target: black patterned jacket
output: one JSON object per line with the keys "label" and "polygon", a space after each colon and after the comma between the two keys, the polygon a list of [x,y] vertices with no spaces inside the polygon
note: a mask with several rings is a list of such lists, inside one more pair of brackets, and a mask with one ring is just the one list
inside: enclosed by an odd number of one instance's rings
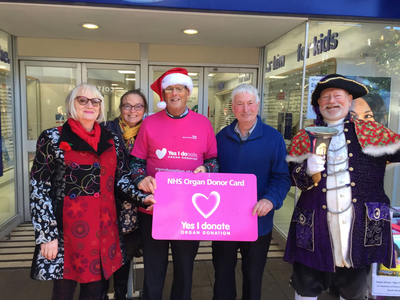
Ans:
{"label": "black patterned jacket", "polygon": [[[131,182],[131,173],[124,157],[124,152],[121,147],[117,135],[103,128],[101,130],[101,134],[97,152],[73,132],[66,122],[62,127],[61,135],[58,128],[54,128],[43,131],[37,140],[37,149],[31,172],[30,189],[30,205],[32,221],[34,227],[36,247],[31,270],[31,277],[40,280],[63,279],[64,252],[63,223],[63,208],[64,198],[69,192],[65,177],[66,167],[64,156],[64,150],[60,149],[60,142],[67,142],[71,147],[71,151],[99,156],[113,146],[110,141],[114,143],[116,151],[115,155],[116,169],[114,180],[114,192],[122,196],[126,199],[141,203],[147,195],[135,189]],[[40,244],[52,241],[58,238],[58,252],[56,258],[50,261],[40,255]],[[126,259],[121,230],[119,230],[120,236],[120,245],[124,259]],[[93,193],[100,192],[94,190]]]}

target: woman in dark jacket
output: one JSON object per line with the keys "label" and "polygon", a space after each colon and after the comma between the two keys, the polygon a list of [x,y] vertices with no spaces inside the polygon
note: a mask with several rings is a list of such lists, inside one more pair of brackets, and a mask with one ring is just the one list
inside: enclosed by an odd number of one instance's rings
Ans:
{"label": "woman in dark jacket", "polygon": [[37,143],[37,150],[31,172],[31,214],[35,232],[36,247],[31,272],[31,277],[38,280],[53,280],[53,300],[72,300],[77,283],[80,283],[80,299],[97,300],[101,298],[102,277],[108,278],[125,263],[126,257],[120,231],[117,225],[117,215],[114,191],[122,194],[132,202],[154,203],[153,197],[137,191],[131,183],[131,176],[118,137],[113,133],[100,127],[99,123],[104,117],[104,99],[95,87],[88,84],[81,84],[74,88],[66,99],[66,108],[68,120],[63,126],[42,131]]}
{"label": "woman in dark jacket", "polygon": [[[144,114],[148,109],[148,105],[144,94],[139,89],[127,91],[121,98],[119,107],[120,111],[120,116],[109,122],[102,123],[101,126],[113,132],[117,135],[122,148],[127,159],[126,164],[129,163],[129,157],[131,152],[137,135],[141,126]],[[118,271],[114,273],[114,299],[119,300],[126,300],[128,278],[131,262],[134,255],[139,256],[138,249],[140,242],[140,234],[136,229],[138,228],[137,213],[137,207],[133,204],[121,199],[122,206],[120,209],[119,217],[122,228],[126,248],[128,256],[128,260]],[[102,300],[108,299],[107,294],[109,285],[108,280],[104,282],[103,291],[103,296]]]}

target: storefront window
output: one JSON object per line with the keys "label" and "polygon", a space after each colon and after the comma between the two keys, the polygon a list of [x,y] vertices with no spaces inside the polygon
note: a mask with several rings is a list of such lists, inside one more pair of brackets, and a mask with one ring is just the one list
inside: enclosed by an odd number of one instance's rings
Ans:
{"label": "storefront window", "polygon": [[[276,41],[266,46],[265,51],[266,62],[265,67],[263,118],[264,122],[276,128],[283,136],[287,145],[298,130],[312,124],[314,120],[313,111],[307,106],[310,100],[309,89],[310,85],[326,75],[336,73],[352,78],[366,85],[370,92],[369,99],[364,101],[370,103],[375,119],[396,132],[400,132],[399,124],[400,64],[400,28],[392,24],[361,23],[347,22],[330,22],[325,20],[309,22],[309,30],[307,40],[308,56],[306,60],[306,73],[302,73],[305,53],[304,41],[305,33],[305,26],[301,25]],[[283,234],[287,234],[294,203],[294,189],[292,188],[284,202],[283,208],[276,212],[274,223]],[[399,170],[387,169],[385,179],[385,191],[392,201],[392,205],[400,206],[400,188],[394,183],[398,182]],[[303,74],[305,79],[303,100],[301,96]],[[300,108],[303,101],[303,113],[301,114]],[[302,121],[300,127],[300,117]]]}
{"label": "storefront window", "polygon": [[0,31],[0,114],[1,150],[0,183],[0,226],[16,214],[15,187],[15,174],[14,141],[13,100],[13,85],[12,62],[11,36],[4,32]]}
{"label": "storefront window", "polygon": [[[292,137],[297,131],[299,127],[302,79],[303,73],[302,71],[303,65],[302,61],[297,61],[296,57],[298,44],[304,43],[305,35],[305,25],[303,24],[294,29],[274,42],[266,46],[265,51],[265,60],[264,95],[262,113],[262,118],[265,123],[277,129],[283,135],[286,145],[288,146]],[[283,235],[287,235],[290,223],[290,218],[294,208],[295,190],[293,186],[288,194],[281,209],[275,212],[274,221],[275,226]]]}
{"label": "storefront window", "polygon": [[[330,61],[335,61],[336,67],[329,70],[326,74],[337,73],[353,79],[364,84],[368,88],[369,93],[362,103],[369,106],[374,116],[374,120],[379,122],[396,132],[400,132],[399,121],[400,63],[400,27],[391,24],[362,23],[311,21],[308,39],[310,47],[310,55],[307,61],[307,66],[321,64]],[[398,177],[396,168],[387,168],[385,179],[385,192],[391,198],[393,206],[400,206],[400,191],[398,187]],[[362,117],[360,113],[357,117]]]}

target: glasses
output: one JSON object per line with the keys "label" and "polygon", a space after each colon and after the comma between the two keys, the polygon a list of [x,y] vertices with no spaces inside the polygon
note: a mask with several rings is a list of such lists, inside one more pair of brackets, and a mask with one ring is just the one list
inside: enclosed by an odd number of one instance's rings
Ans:
{"label": "glasses", "polygon": [[144,105],[140,104],[133,105],[127,104],[123,104],[122,107],[122,109],[127,111],[131,111],[133,107],[135,110],[136,111],[140,111],[144,109]]}
{"label": "glasses", "polygon": [[78,102],[79,104],[84,106],[88,104],[89,100],[92,103],[93,107],[99,107],[102,101],[102,100],[98,98],[94,98],[90,99],[84,96],[79,96],[75,98]]}
{"label": "glasses", "polygon": [[174,90],[176,90],[176,92],[180,93],[184,91],[184,90],[188,88],[185,86],[183,87],[171,87],[164,90],[165,93],[168,94],[173,93]]}

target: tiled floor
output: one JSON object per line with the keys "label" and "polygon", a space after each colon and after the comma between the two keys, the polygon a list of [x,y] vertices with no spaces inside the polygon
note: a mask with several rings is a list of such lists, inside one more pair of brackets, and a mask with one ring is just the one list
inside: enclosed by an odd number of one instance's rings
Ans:
{"label": "tiled floor", "polygon": [[[0,299],[5,300],[47,300],[51,298],[52,282],[41,282],[35,281],[29,278],[29,269],[22,269],[20,270],[0,270]],[[291,271],[291,266],[283,261],[279,258],[272,258],[268,260],[263,279],[262,300],[294,300],[294,293],[292,289],[288,284]],[[192,300],[212,300],[212,286],[214,278],[214,270],[211,262],[205,261],[200,262],[196,262],[194,272],[192,294]],[[170,265],[168,269],[163,296],[163,300],[169,299],[170,290],[172,281],[172,266]],[[242,279],[240,269],[240,261],[236,270],[237,279],[238,300],[240,299],[241,291],[241,283]],[[339,299],[324,293],[317,299],[322,300],[334,300]],[[137,275],[138,289],[142,281],[143,275],[142,270],[137,270]],[[400,298],[388,298],[385,300],[399,300]],[[76,294],[75,299],[79,299]]]}

